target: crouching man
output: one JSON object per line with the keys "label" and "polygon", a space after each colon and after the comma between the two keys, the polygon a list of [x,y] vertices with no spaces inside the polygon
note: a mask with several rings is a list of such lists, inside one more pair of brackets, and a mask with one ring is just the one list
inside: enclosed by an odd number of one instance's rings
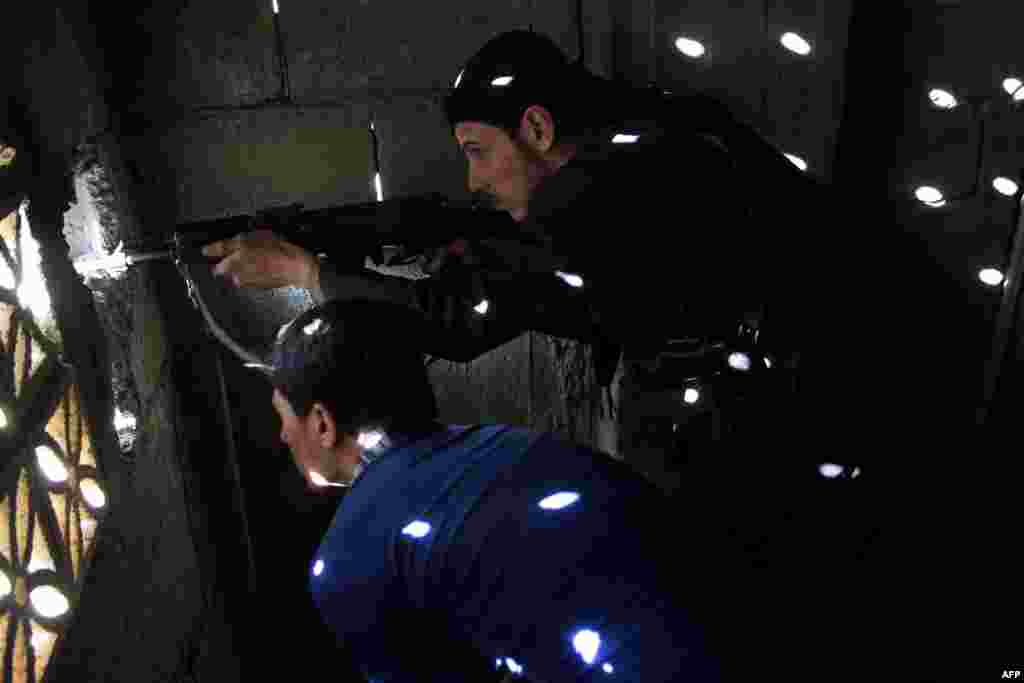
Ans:
{"label": "crouching man", "polygon": [[719,680],[717,661],[706,646],[699,615],[701,557],[686,554],[685,535],[662,493],[623,462],[548,434],[500,424],[446,425],[438,422],[437,405],[419,349],[422,319],[402,305],[361,300],[332,301],[303,313],[279,336],[270,366],[260,366],[274,384],[272,403],[281,420],[281,435],[302,475],[315,485],[349,487],[310,567],[311,591],[324,619],[370,681],[491,681],[504,672],[545,683],[569,681],[654,682]]}

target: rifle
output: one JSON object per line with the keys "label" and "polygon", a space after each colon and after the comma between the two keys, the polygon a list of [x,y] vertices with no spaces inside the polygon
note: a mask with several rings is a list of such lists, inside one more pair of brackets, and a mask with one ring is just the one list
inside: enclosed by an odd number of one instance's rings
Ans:
{"label": "rifle", "polygon": [[[474,244],[485,240],[511,243],[527,249],[543,249],[545,244],[540,236],[523,229],[504,212],[479,208],[473,204],[449,200],[438,194],[431,194],[310,210],[297,203],[252,214],[183,223],[177,225],[171,237],[159,243],[128,245],[107,257],[77,260],[75,266],[82,275],[105,270],[117,270],[143,261],[165,259],[178,260],[193,255],[206,245],[260,228],[269,229],[288,241],[318,255],[324,255],[341,269],[362,268],[367,257],[380,264],[385,262],[384,251],[398,249],[405,257],[413,257],[446,246],[461,238]],[[491,256],[481,267],[485,269],[508,270],[493,248],[481,251]]]}
{"label": "rifle", "polygon": [[[483,209],[471,204],[453,202],[435,194],[305,211],[300,203],[271,209],[259,213],[178,224],[170,237],[156,244],[120,245],[115,253],[98,258],[76,259],[74,266],[83,277],[101,272],[120,272],[137,263],[153,260],[172,260],[184,279],[190,299],[206,321],[212,334],[246,363],[259,364],[261,359],[236,341],[219,325],[207,306],[193,276],[193,267],[210,263],[199,251],[206,245],[260,228],[268,229],[312,253],[325,256],[341,270],[363,270],[368,256],[381,265],[385,247],[399,247],[405,256],[414,256],[444,247],[459,239],[476,244],[486,240],[491,243],[477,252],[486,256],[469,266],[457,262],[448,270],[459,285],[472,286],[475,276],[472,271],[489,270],[554,279],[550,258],[536,258],[546,251],[544,238],[524,230],[504,212]],[[499,243],[515,247],[510,259]],[[468,274],[470,280],[460,280]]]}

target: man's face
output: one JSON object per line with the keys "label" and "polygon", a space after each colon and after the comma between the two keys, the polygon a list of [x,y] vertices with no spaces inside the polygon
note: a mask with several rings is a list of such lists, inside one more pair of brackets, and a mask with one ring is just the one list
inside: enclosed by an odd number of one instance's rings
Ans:
{"label": "man's face", "polygon": [[468,186],[471,193],[482,193],[493,200],[493,208],[507,211],[517,223],[525,220],[531,195],[545,175],[545,165],[529,146],[516,139],[512,139],[503,129],[487,124],[475,122],[462,122],[455,127],[455,136],[469,163],[468,174]]}
{"label": "man's face", "polygon": [[289,447],[293,461],[303,478],[310,482],[310,472],[316,472],[331,481],[337,476],[336,465],[329,449],[322,448],[319,442],[315,409],[305,418],[297,416],[288,399],[275,387],[272,397],[272,403],[281,421],[280,439]]}

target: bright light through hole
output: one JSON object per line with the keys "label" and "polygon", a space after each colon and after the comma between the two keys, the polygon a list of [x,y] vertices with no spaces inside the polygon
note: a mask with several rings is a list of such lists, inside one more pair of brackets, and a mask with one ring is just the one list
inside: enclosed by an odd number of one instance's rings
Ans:
{"label": "bright light through hole", "polygon": [[1013,102],[1019,102],[1024,101],[1024,86],[1015,92],[1013,96]]}
{"label": "bright light through hole", "polygon": [[325,566],[323,560],[317,560],[314,566],[313,571],[313,576],[320,576],[322,573]]}
{"label": "bright light through hole", "polygon": [[915,195],[918,200],[926,204],[935,205],[944,202],[944,197],[941,191],[934,187],[928,186],[920,186],[915,191]]}
{"label": "bright light through hole", "polygon": [[273,10],[274,14],[279,14],[279,9],[278,0],[272,0]]}
{"label": "bright light through hole", "polygon": [[689,38],[681,37],[676,40],[675,45],[678,50],[683,54],[692,58],[699,58],[705,54],[705,47],[699,42]]}
{"label": "bright light through hole", "polygon": [[128,412],[122,412],[119,408],[115,408],[114,424],[116,431],[121,431],[135,429],[137,422],[135,416]]}
{"label": "bright light through hole", "polygon": [[96,481],[90,478],[86,478],[81,481],[80,488],[83,496],[88,504],[94,509],[103,508],[106,504],[106,498],[105,494]]}
{"label": "bright light through hole", "polygon": [[461,82],[464,73],[464,69],[463,71],[460,71],[459,75],[458,75],[453,87],[458,88]]}
{"label": "bright light through hole", "polygon": [[799,55],[805,56],[809,54],[812,49],[810,43],[796,33],[788,32],[781,36],[780,41],[783,46],[789,50]]}
{"label": "bright light through hole", "polygon": [[29,573],[33,573],[42,570],[54,570],[55,568],[52,558],[48,558],[38,551],[33,551],[30,561],[27,568]]}
{"label": "bright light through hole", "polygon": [[360,446],[365,449],[373,449],[378,447],[381,443],[383,439],[383,433],[376,431],[369,432],[364,432],[360,433],[357,440]]}
{"label": "bright light through hole", "polygon": [[12,587],[11,581],[5,572],[0,571],[0,598],[5,597],[11,593]]}
{"label": "bright light through hole", "polygon": [[38,462],[45,476],[52,482],[59,483],[67,481],[68,477],[68,473],[61,459],[52,449],[47,446],[38,446],[35,450]]}
{"label": "bright light through hole", "polygon": [[5,410],[0,406],[0,429],[6,429],[9,423],[7,415]]}
{"label": "bright light through hole", "polygon": [[690,404],[694,404],[698,401],[700,397],[700,393],[696,388],[692,388],[685,389],[683,399],[685,403]]}
{"label": "bright light through hole", "polygon": [[508,85],[514,80],[514,76],[502,76],[495,78],[492,82],[493,86],[503,87]]}
{"label": "bright light through hole", "polygon": [[575,288],[582,288],[585,282],[581,276],[560,271],[556,271],[555,275],[561,279],[569,285]]}
{"label": "bright light through hole", "polygon": [[627,134],[621,133],[615,135],[612,140],[613,143],[618,144],[631,144],[637,142],[639,138],[639,135],[631,134]]}
{"label": "bright light through hole", "polygon": [[59,617],[64,614],[69,610],[70,606],[68,599],[57,589],[51,586],[40,586],[31,591],[30,600],[34,609],[43,617],[51,619]]}
{"label": "bright light through hole", "polygon": [[474,307],[474,311],[481,315],[485,315],[489,309],[489,303],[487,299],[483,299],[478,305]]}
{"label": "bright light through hole", "polygon": [[728,357],[728,362],[729,366],[736,370],[745,371],[750,370],[751,362],[749,355],[741,352],[733,352]]}
{"label": "bright light through hole", "polygon": [[424,521],[416,520],[406,526],[403,530],[403,534],[416,538],[423,538],[430,532],[431,528],[430,524]]}
{"label": "bright light through hole", "polygon": [[798,169],[802,171],[806,171],[808,167],[806,161],[799,157],[791,154],[786,153],[785,155]]}
{"label": "bright light through hole", "polygon": [[563,509],[575,503],[580,499],[580,494],[573,492],[560,492],[547,497],[539,502],[539,506],[543,509],[550,510],[556,510]]}
{"label": "bright light through hole", "polygon": [[318,317],[308,324],[303,327],[303,331],[307,336],[311,336],[315,334],[320,331],[323,325],[323,319]]}
{"label": "bright light through hole", "polygon": [[831,479],[838,477],[842,474],[844,470],[843,466],[832,463],[824,463],[819,466],[819,472],[823,477]]}
{"label": "bright light through hole", "polygon": [[506,665],[510,672],[516,675],[521,675],[523,672],[523,668],[514,660],[510,658],[506,658],[505,661]]}
{"label": "bright light through hole", "polygon": [[929,93],[929,98],[933,105],[941,109],[952,109],[956,107],[958,102],[955,96],[950,92],[940,89],[932,89]]}
{"label": "bright light through hole", "polygon": [[1003,87],[1007,94],[1012,95],[1024,84],[1021,80],[1015,77],[1008,77],[1003,82]]}
{"label": "bright light through hole", "polygon": [[592,664],[595,660],[600,646],[601,640],[599,634],[591,630],[582,630],[576,634],[573,640],[573,644],[576,651],[587,664]]}
{"label": "bright light through hole", "polygon": [[984,268],[979,273],[979,279],[985,284],[991,286],[998,286],[1003,282],[1004,276],[1000,270],[993,268]]}
{"label": "bright light through hole", "polygon": [[1018,184],[1010,178],[1004,177],[998,177],[993,180],[993,186],[995,190],[1004,195],[1008,196],[1012,196],[1016,194],[1018,190]]}
{"label": "bright light through hole", "polygon": [[22,259],[23,265],[21,286],[17,290],[17,298],[22,306],[29,309],[37,322],[48,321],[51,315],[51,304],[41,270],[41,259],[38,242],[33,238],[29,229],[28,218],[24,203],[19,210],[22,219],[21,236]]}
{"label": "bright light through hole", "polygon": [[614,672],[614,670],[613,666],[609,663],[605,663],[602,667],[605,673],[610,674]]}
{"label": "bright light through hole", "polygon": [[34,650],[38,651],[42,650],[52,643],[55,639],[55,634],[38,631],[32,635],[31,644]]}
{"label": "bright light through hole", "polygon": [[376,172],[375,177],[375,186],[377,201],[383,201],[383,197],[382,182],[380,174]]}

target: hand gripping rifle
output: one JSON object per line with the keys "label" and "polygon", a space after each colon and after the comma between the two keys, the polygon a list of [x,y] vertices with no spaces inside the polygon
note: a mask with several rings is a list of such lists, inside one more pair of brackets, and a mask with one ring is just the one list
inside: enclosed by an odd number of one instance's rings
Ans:
{"label": "hand gripping rifle", "polygon": [[536,235],[524,231],[506,213],[482,209],[471,204],[451,201],[435,194],[309,210],[297,203],[252,214],[178,224],[170,237],[157,245],[121,245],[115,253],[104,257],[75,260],[75,268],[84,276],[102,272],[120,271],[137,263],[152,260],[172,260],[185,281],[189,297],[206,322],[210,333],[230,349],[245,363],[260,363],[259,357],[234,340],[217,322],[205,302],[191,270],[195,265],[207,261],[199,252],[206,245],[257,229],[270,229],[283,239],[317,255],[324,256],[341,270],[361,270],[368,257],[378,264],[385,263],[384,253],[397,249],[406,259],[430,253],[461,239],[471,244],[488,241],[490,247],[477,250],[482,256],[474,267],[487,270],[527,270],[529,259],[510,260],[501,258],[500,243],[513,243],[522,249],[543,249],[544,241]]}

